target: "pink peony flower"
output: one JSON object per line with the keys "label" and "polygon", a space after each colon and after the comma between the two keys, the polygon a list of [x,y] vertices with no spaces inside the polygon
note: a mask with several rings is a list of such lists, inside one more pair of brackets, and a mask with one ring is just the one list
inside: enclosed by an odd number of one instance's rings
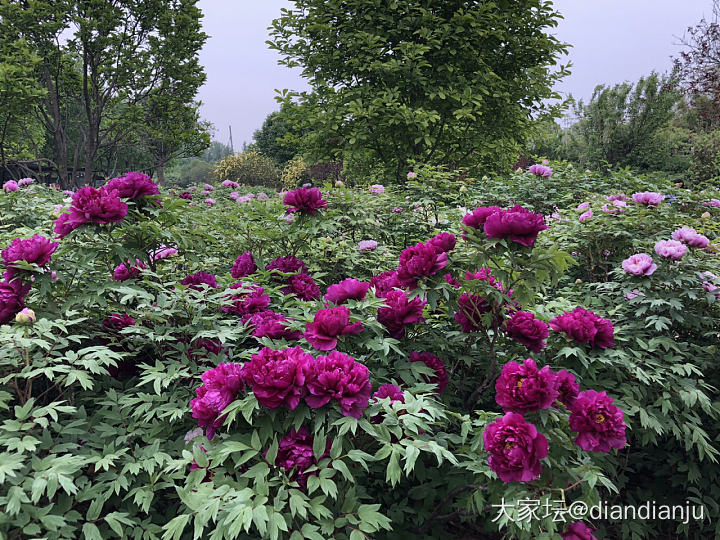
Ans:
{"label": "pink peony flower", "polygon": [[643,204],[651,206],[656,206],[660,204],[665,198],[665,196],[656,192],[652,192],[647,191],[643,192],[634,193],[632,196],[633,201],[639,204]]}
{"label": "pink peony flower", "polygon": [[435,375],[430,377],[424,376],[426,382],[436,385],[436,393],[441,394],[447,386],[449,381],[444,361],[438,357],[428,352],[419,353],[417,352],[412,352],[409,359],[410,362],[421,362],[434,371]]}
{"label": "pink peony flower", "polygon": [[[318,463],[313,451],[314,439],[305,425],[298,430],[293,429],[279,441],[277,456],[274,465],[283,469],[287,472],[290,479],[297,482],[303,490],[307,488],[307,482],[309,477],[318,474],[318,472],[306,473],[305,471]],[[326,442],[326,452],[319,458],[322,459],[328,457],[331,444],[329,438]]]}
{"label": "pink peony flower", "polygon": [[384,186],[379,184],[374,184],[376,185],[371,185],[369,189],[370,192],[376,194],[382,194],[386,191]]}
{"label": "pink peony flower", "polygon": [[371,283],[359,281],[353,278],[348,278],[337,284],[334,284],[328,287],[327,292],[324,298],[328,301],[338,305],[345,303],[348,299],[359,300],[364,300]]}
{"label": "pink peony flower", "polygon": [[58,239],[63,238],[72,232],[76,227],[70,224],[69,222],[71,215],[70,213],[63,213],[55,220],[53,232],[56,234]]}
{"label": "pink peony flower", "polygon": [[350,323],[350,310],[345,306],[338,306],[330,309],[319,310],[315,315],[313,322],[306,325],[305,336],[306,340],[316,349],[325,351],[334,349],[337,345],[338,340],[338,336],[351,334],[356,335],[362,332],[364,329],[362,322]]}
{"label": "pink peony flower", "polygon": [[130,261],[121,264],[115,267],[113,271],[113,280],[120,282],[126,281],[126,280],[137,277],[147,266],[143,262],[136,258],[135,265]]}
{"label": "pink peony flower", "polygon": [[266,193],[262,192],[259,192],[257,195],[257,200],[265,200],[269,199],[269,197]]}
{"label": "pink peony flower", "polygon": [[134,320],[127,314],[113,313],[107,318],[101,324],[108,329],[118,331],[130,326],[134,326],[136,324]]}
{"label": "pink peony flower", "polygon": [[327,208],[327,201],[322,199],[322,194],[318,188],[301,188],[288,192],[285,196],[283,201],[284,205],[290,207],[287,211],[290,213],[299,212],[303,212],[311,214],[316,214],[318,210]]}
{"label": "pink peony flower", "polygon": [[628,201],[632,200],[631,198],[627,196],[623,193],[619,193],[615,195],[606,196],[606,200],[609,202],[620,201]]}
{"label": "pink peony flower", "polygon": [[216,202],[215,200],[211,198],[206,198],[204,202],[209,206],[211,206],[215,204]]}
{"label": "pink peony flower", "polygon": [[421,242],[414,246],[407,248],[401,252],[397,272],[398,279],[403,287],[408,287],[413,289],[417,287],[418,278],[434,275],[447,265],[447,254],[443,252],[439,252],[435,246],[430,244],[426,245]]}
{"label": "pink peony flower", "polygon": [[588,210],[590,207],[590,203],[588,202],[583,202],[577,206],[576,211],[580,212],[584,212]]}
{"label": "pink peony flower", "polygon": [[398,386],[391,384],[384,384],[379,387],[377,391],[373,394],[373,398],[378,399],[390,398],[391,403],[392,402],[398,401],[404,404],[405,400],[404,393]]}
{"label": "pink peony flower", "polygon": [[536,164],[529,167],[529,172],[535,175],[543,177],[548,178],[552,176],[553,172],[551,168],[541,164]]}
{"label": "pink peony flower", "polygon": [[287,280],[288,286],[283,288],[282,291],[285,295],[294,294],[303,300],[315,300],[321,298],[321,291],[310,274],[300,273],[292,276]]}
{"label": "pink peony flower", "polygon": [[266,265],[266,270],[270,271],[275,270],[284,273],[295,273],[299,271],[302,273],[307,273],[308,271],[305,263],[301,260],[293,256],[287,256],[285,257],[278,257]]}
{"label": "pink peony flower", "polygon": [[658,267],[653,262],[652,258],[648,255],[644,253],[639,253],[632,256],[622,262],[622,268],[627,272],[634,275],[652,275]]}
{"label": "pink peony flower", "polygon": [[411,171],[407,173],[407,179],[410,180],[414,179],[416,177],[416,173]]}
{"label": "pink peony flower", "polygon": [[577,306],[572,312],[567,312],[554,318],[550,322],[550,326],[553,330],[565,333],[569,337],[579,344],[588,343],[591,347],[604,348],[602,349],[614,347],[614,330],[613,325],[610,321],[597,316],[593,312]]}
{"label": "pink peony flower", "polygon": [[582,222],[586,221],[592,218],[594,214],[592,210],[590,209],[579,216],[579,221]]}
{"label": "pink peony flower", "polygon": [[312,371],[307,380],[307,394],[304,399],[310,408],[320,408],[335,399],[338,403],[343,415],[358,418],[362,417],[362,412],[368,405],[372,388],[369,379],[369,370],[350,356],[333,350],[328,356],[319,356],[312,366]]}
{"label": "pink peony flower", "polygon": [[519,205],[515,205],[512,209],[499,211],[488,216],[484,224],[484,230],[487,238],[506,238],[527,247],[533,246],[539,232],[548,228],[542,215],[533,213]]}
{"label": "pink peony flower", "polygon": [[162,244],[157,248],[159,249],[153,251],[149,255],[150,260],[154,262],[159,260],[163,260],[168,258],[178,253],[178,249],[174,247],[168,247]]}
{"label": "pink peony flower", "polygon": [[464,216],[462,223],[467,227],[475,229],[479,229],[483,228],[486,221],[489,216],[497,212],[501,212],[503,210],[496,206],[491,206],[489,207],[478,207],[471,213]]}
{"label": "pink peony flower", "polygon": [[205,190],[209,192],[213,191],[215,189],[212,185],[205,183],[203,187],[204,189]]}
{"label": "pink peony flower", "polygon": [[240,282],[232,285],[229,288],[234,290],[241,289],[240,293],[232,295],[227,298],[232,301],[232,305],[220,308],[226,313],[232,313],[242,316],[263,311],[270,305],[270,297],[264,293],[264,288],[255,283],[251,284]]}
{"label": "pink peony flower", "polygon": [[[116,190],[110,190],[105,187],[97,189],[87,185],[73,194],[69,217],[66,218],[67,226],[74,229],[87,223],[107,224],[121,221],[127,215],[128,207],[120,198]],[[66,215],[62,215],[58,221]]]}
{"label": "pink peony flower", "polygon": [[9,323],[14,319],[15,315],[21,311],[25,306],[24,298],[31,286],[27,285],[23,285],[22,280],[18,278],[12,279],[6,274],[3,281],[0,281],[0,325]]}
{"label": "pink peony flower", "polygon": [[692,247],[703,248],[707,247],[709,244],[709,239],[705,236],[698,233],[694,228],[686,227],[681,227],[672,233],[672,239],[682,242]]}
{"label": "pink peony flower", "polygon": [[238,188],[240,187],[238,183],[230,180],[225,180],[220,184],[224,187],[234,188]]}
{"label": "pink peony flower", "polygon": [[397,339],[401,339],[405,334],[405,329],[406,325],[424,321],[422,314],[426,301],[418,297],[410,299],[404,291],[396,290],[390,290],[383,297],[387,307],[382,307],[378,309],[378,313],[377,320],[386,327],[391,337]]}
{"label": "pink peony flower", "polygon": [[444,277],[447,283],[453,287],[453,288],[458,289],[461,287],[461,283],[456,279],[450,273],[446,273]]}
{"label": "pink peony flower", "polygon": [[489,465],[502,481],[507,482],[519,481],[524,482],[532,481],[540,476],[541,468],[540,460],[548,456],[548,442],[544,435],[538,432],[534,425],[527,423],[521,414],[509,412],[502,417],[498,418],[486,427],[483,436],[484,447],[489,454]]}
{"label": "pink peony flower", "polygon": [[50,261],[52,255],[59,245],[57,242],[52,242],[46,237],[36,234],[32,237],[27,239],[15,238],[11,243],[9,247],[5,249],[0,253],[3,263],[8,269],[12,269],[11,275],[15,274],[12,264],[22,261],[42,267],[46,266]]}
{"label": "pink peony flower", "polygon": [[296,340],[302,338],[302,332],[288,329],[285,323],[290,322],[284,315],[270,311],[261,311],[261,312],[246,314],[243,318],[243,322],[250,325],[254,330],[252,336],[258,338],[267,337],[271,339],[277,339]]}
{"label": "pink peony flower", "polygon": [[390,291],[397,288],[402,288],[397,276],[397,271],[392,270],[372,277],[370,284],[373,289],[374,289],[376,297],[383,297]]}
{"label": "pink peony flower", "polygon": [[208,440],[212,439],[217,430],[222,424],[225,418],[222,412],[229,404],[233,402],[244,386],[242,375],[244,366],[232,363],[221,363],[215,368],[209,370],[202,374],[203,385],[196,389],[196,397],[191,402],[192,416],[198,420],[198,426],[206,429]]}
{"label": "pink peony flower", "polygon": [[178,197],[187,200],[192,200],[192,195],[189,191],[185,191],[185,192],[180,193]]}
{"label": "pink peony flower", "polygon": [[126,199],[134,199],[139,197],[159,194],[159,188],[157,184],[151,180],[150,176],[137,172],[129,172],[122,177],[118,177],[111,180],[107,183],[107,189],[111,191],[116,190],[119,197]]}
{"label": "pink peony flower", "polygon": [[558,383],[558,389],[559,393],[558,400],[562,403],[569,409],[575,401],[579,392],[579,386],[575,379],[574,375],[565,370],[560,370],[556,375]]}
{"label": "pink peony flower", "polygon": [[443,232],[438,234],[426,242],[426,244],[435,248],[437,252],[441,253],[444,252],[448,252],[454,249],[457,241],[455,236],[452,233]]}
{"label": "pink peony flower", "polygon": [[251,357],[251,361],[243,365],[242,376],[246,384],[250,386],[259,403],[265,407],[275,409],[283,405],[291,410],[295,409],[306,393],[306,379],[312,372],[315,359],[299,347],[275,350],[266,347]]}
{"label": "pink peony flower", "polygon": [[181,285],[187,286],[191,289],[199,291],[203,289],[202,284],[206,285],[212,288],[218,288],[217,280],[215,275],[205,272],[200,272],[189,275],[180,282]]}
{"label": "pink peony flower", "polygon": [[598,393],[592,389],[579,393],[571,408],[571,413],[569,419],[570,428],[578,434],[575,443],[584,450],[596,452],[609,452],[611,448],[623,449],[626,444],[625,425],[622,410],[612,404],[614,400],[603,392]]}
{"label": "pink peony flower", "polygon": [[34,184],[35,182],[35,180],[31,178],[23,178],[18,181],[18,186],[21,187],[28,185]]}
{"label": "pink peony flower", "polygon": [[251,252],[245,252],[236,258],[231,270],[231,276],[235,279],[239,279],[255,273],[257,271],[257,267]]}
{"label": "pink peony flower", "polygon": [[631,300],[638,297],[642,297],[647,296],[638,289],[634,289],[634,290],[623,295],[626,300]]}
{"label": "pink peony flower", "polygon": [[19,186],[17,182],[13,180],[9,180],[3,184],[3,189],[5,193],[16,192],[19,190]]}
{"label": "pink peony flower", "polygon": [[596,530],[590,528],[583,522],[574,522],[569,526],[565,532],[561,534],[562,540],[598,540],[592,533]]}
{"label": "pink peony flower", "polygon": [[655,245],[655,252],[662,257],[669,258],[673,260],[681,260],[687,251],[687,247],[682,243],[676,240],[660,240]]}
{"label": "pink peony flower", "polygon": [[371,251],[375,250],[378,246],[378,242],[373,240],[364,240],[359,242],[357,248],[359,252],[367,251]]}
{"label": "pink peony flower", "polygon": [[522,365],[515,362],[508,362],[503,368],[495,386],[496,392],[496,402],[507,412],[513,412],[524,414],[549,408],[559,396],[559,382],[555,373],[547,365],[539,370],[534,360],[527,358]]}
{"label": "pink peony flower", "polygon": [[535,318],[534,314],[522,311],[515,311],[505,325],[505,329],[509,337],[521,343],[533,352],[537,353],[547,346],[544,340],[548,338],[549,334],[548,325],[544,322]]}

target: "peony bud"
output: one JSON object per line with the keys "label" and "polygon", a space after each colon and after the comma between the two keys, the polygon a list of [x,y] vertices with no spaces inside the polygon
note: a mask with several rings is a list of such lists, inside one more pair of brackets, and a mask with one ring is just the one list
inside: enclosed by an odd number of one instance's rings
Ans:
{"label": "peony bud", "polygon": [[33,310],[28,308],[24,308],[17,314],[15,319],[17,323],[32,323],[36,321],[36,316]]}
{"label": "peony bud", "polygon": [[711,217],[710,213],[706,211],[702,215],[701,213],[701,218],[704,220],[706,220],[710,218]]}

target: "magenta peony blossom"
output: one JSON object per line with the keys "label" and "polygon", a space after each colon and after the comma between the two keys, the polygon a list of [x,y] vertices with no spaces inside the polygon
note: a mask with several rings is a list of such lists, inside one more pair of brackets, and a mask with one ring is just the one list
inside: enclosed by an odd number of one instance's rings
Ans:
{"label": "magenta peony blossom", "polygon": [[419,353],[417,352],[412,352],[409,359],[410,362],[423,362],[426,366],[430,368],[435,372],[435,376],[424,376],[426,382],[437,385],[436,393],[441,394],[447,386],[449,381],[444,361],[438,357],[428,352]]}
{"label": "magenta peony blossom", "polygon": [[[0,253],[3,263],[8,269],[12,269],[12,265],[17,262],[22,261],[44,267],[49,263],[52,255],[59,245],[57,242],[52,242],[48,239],[40,235],[36,234],[32,237],[27,239],[16,238],[11,242],[10,246]],[[14,268],[10,275],[15,274]]]}
{"label": "magenta peony blossom", "polygon": [[3,184],[3,189],[5,193],[16,192],[19,190],[19,186],[17,182],[13,180],[9,180]]}
{"label": "magenta peony blossom", "polygon": [[25,306],[24,298],[31,286],[27,285],[23,285],[22,280],[18,278],[12,279],[6,274],[3,281],[0,281],[0,324],[6,324],[12,321],[17,313],[19,313]]}
{"label": "magenta peony blossom", "polygon": [[660,240],[655,245],[655,252],[662,257],[680,261],[687,251],[686,245],[676,240]]}
{"label": "magenta peony blossom", "polygon": [[509,337],[521,343],[533,352],[538,353],[547,345],[544,340],[548,338],[549,334],[548,325],[544,322],[535,318],[534,314],[522,311],[515,311],[505,325],[505,329]]}
{"label": "magenta peony blossom", "polygon": [[553,330],[565,333],[568,337],[581,344],[588,343],[591,347],[604,348],[602,349],[614,347],[614,330],[613,325],[610,321],[597,316],[593,312],[577,306],[572,312],[567,312],[554,318],[550,322],[550,326]]}
{"label": "magenta peony blossom", "polygon": [[457,239],[452,233],[443,232],[438,234],[426,242],[426,246],[427,245],[433,246],[438,252],[448,252],[454,249],[456,245]]}
{"label": "magenta peony blossom", "polygon": [[205,272],[200,272],[189,275],[180,282],[181,285],[187,286],[191,289],[199,291],[203,289],[202,284],[206,285],[212,288],[218,288],[217,280],[215,275]]}
{"label": "magenta peony blossom", "polygon": [[529,167],[529,172],[535,175],[547,178],[551,177],[553,173],[552,169],[550,167],[540,164],[535,164]]}
{"label": "magenta peony blossom", "polygon": [[507,412],[513,412],[524,414],[549,408],[559,396],[559,381],[548,365],[539,370],[534,360],[527,358],[522,365],[515,362],[508,362],[503,368],[495,386],[496,392],[496,402]]}
{"label": "magenta peony blossom", "polygon": [[[208,353],[216,355],[220,355],[223,350],[222,344],[219,340],[215,339],[195,339],[191,344],[191,348],[193,352],[200,355],[207,356]],[[198,350],[203,348],[204,352]]]}
{"label": "magenta peony blossom", "polygon": [[579,221],[582,222],[586,221],[592,218],[594,214],[592,210],[590,209],[579,216]]}
{"label": "magenta peony blossom", "polygon": [[404,404],[405,400],[404,392],[397,386],[392,384],[384,384],[379,387],[377,391],[373,394],[373,398],[378,399],[390,398],[391,403],[392,402],[398,401]]}
{"label": "magenta peony blossom", "polygon": [[652,258],[648,255],[644,253],[639,253],[632,256],[622,262],[622,268],[627,272],[634,275],[652,275],[658,267],[653,262]]}
{"label": "magenta peony blossom", "polygon": [[362,412],[368,405],[371,392],[371,384],[369,380],[369,370],[352,357],[337,351],[331,351],[328,356],[319,356],[313,364],[311,373],[307,379],[307,394],[304,399],[310,408],[320,408],[332,400],[337,400],[343,415],[358,418],[362,417]]}
{"label": "magenta peony blossom", "polygon": [[371,185],[369,189],[370,192],[376,194],[382,194],[386,191],[384,186],[379,184],[374,184],[376,185]]}
{"label": "magenta peony blossom", "polygon": [[364,240],[359,242],[357,248],[359,252],[367,251],[371,251],[375,250],[378,246],[378,242],[373,240]]}
{"label": "magenta peony blossom", "polygon": [[259,403],[267,408],[274,409],[284,406],[291,410],[295,409],[306,393],[306,379],[311,375],[315,359],[299,347],[275,350],[266,347],[251,357],[251,361],[244,364],[242,372],[243,380],[251,388]]}
{"label": "magenta peony blossom", "polygon": [[192,194],[188,191],[186,191],[179,194],[179,198],[181,198],[187,200],[192,200]]}
{"label": "magenta peony blossom", "polygon": [[203,187],[204,189],[205,190],[209,192],[214,191],[215,188],[211,184],[205,183]]}
{"label": "magenta peony blossom", "polygon": [[215,368],[209,370],[202,374],[203,385],[196,389],[196,397],[191,402],[192,416],[198,420],[198,426],[206,429],[208,439],[212,439],[217,430],[222,424],[225,418],[221,413],[237,396],[244,387],[242,375],[244,365],[230,363],[221,363]]}
{"label": "magenta peony blossom", "polygon": [[588,210],[590,207],[590,203],[588,202],[583,202],[577,206],[576,211],[580,212],[584,212]]}
{"label": "magenta peony blossom", "polygon": [[606,199],[608,202],[621,201],[628,201],[632,200],[631,198],[627,196],[623,193],[617,193],[619,194],[607,196]]}
{"label": "magenta peony blossom", "polygon": [[489,465],[502,481],[507,482],[519,481],[524,482],[532,481],[540,476],[541,470],[540,460],[548,456],[548,442],[544,435],[538,432],[534,425],[527,423],[521,414],[509,412],[502,417],[498,418],[486,427],[483,436],[484,447],[489,454]]}
{"label": "magenta peony blossom", "polygon": [[236,258],[231,270],[231,275],[235,280],[252,274],[257,271],[257,267],[251,252],[245,252]]}
{"label": "magenta peony blossom", "polygon": [[143,262],[136,258],[135,265],[130,261],[121,264],[115,267],[113,271],[113,280],[120,282],[126,281],[126,280],[137,277],[147,266]]}
{"label": "magenta peony blossom", "polygon": [[458,300],[458,306],[461,310],[454,312],[454,317],[457,323],[461,325],[462,332],[469,333],[480,329],[482,325],[482,315],[492,311],[492,307],[488,302],[486,297],[481,296],[469,293],[463,293]]}
{"label": "magenta peony blossom", "polygon": [[306,339],[315,349],[325,351],[334,349],[337,345],[338,340],[338,336],[351,334],[356,335],[362,332],[364,329],[362,322],[350,323],[350,310],[345,306],[339,306],[329,309],[320,310],[315,314],[313,322],[306,325],[306,329],[304,335]]}
{"label": "magenta peony blossom", "polygon": [[295,273],[299,271],[302,273],[307,273],[308,271],[305,263],[301,260],[293,256],[287,256],[285,257],[279,257],[271,261],[266,267],[267,271],[277,270],[283,273]]}
{"label": "magenta peony blossom", "polygon": [[209,206],[211,206],[215,204],[216,202],[215,200],[211,198],[206,198],[204,202]]}
{"label": "magenta peony blossom", "polygon": [[169,247],[161,244],[158,248],[149,254],[150,260],[154,262],[159,260],[163,260],[172,256],[178,253],[178,249],[174,247]]}
{"label": "magenta peony blossom", "polygon": [[285,295],[294,294],[303,300],[315,300],[321,298],[321,291],[310,274],[300,273],[289,277],[287,281],[288,286],[281,289]]}
{"label": "magenta peony blossom", "polygon": [[70,211],[70,216],[67,220],[68,225],[76,228],[87,223],[107,224],[121,221],[127,215],[128,207],[119,197],[116,190],[108,190],[105,186],[98,189],[87,186],[78,190],[73,196]]}
{"label": "magenta peony blossom", "polygon": [[300,188],[286,193],[283,202],[284,205],[290,207],[287,211],[290,213],[299,212],[303,212],[311,214],[316,214],[318,210],[327,208],[327,201],[322,199],[322,194],[318,188]]}
{"label": "magenta peony blossom", "polygon": [[434,275],[447,265],[447,254],[443,252],[439,252],[434,245],[427,245],[420,242],[414,246],[407,248],[401,252],[397,272],[398,279],[403,287],[408,287],[412,289],[417,287],[418,278]]}
{"label": "magenta peony blossom", "polygon": [[238,183],[230,180],[224,180],[221,184],[223,187],[238,188],[240,187]]}
{"label": "magenta peony blossom", "polygon": [[[313,465],[317,465],[318,461],[315,457],[313,452],[314,438],[310,433],[306,426],[302,426],[297,432],[293,427],[290,432],[279,441],[277,456],[274,465],[283,469],[287,472],[290,479],[297,482],[303,490],[307,488],[307,481],[310,476],[316,476],[319,472],[306,473],[305,471]],[[327,438],[325,452],[319,459],[328,458],[331,445],[331,441]]]}
{"label": "magenta peony blossom", "polygon": [[128,172],[125,176],[112,179],[107,184],[107,190],[116,190],[119,197],[126,199],[134,199],[139,197],[159,194],[159,188],[157,184],[151,180],[150,176],[137,172]]}
{"label": "magenta peony blossom", "polygon": [[404,291],[396,290],[391,290],[384,295],[385,303],[388,307],[382,307],[378,309],[378,313],[377,320],[386,327],[391,337],[397,339],[401,339],[405,334],[405,329],[406,325],[424,321],[422,314],[426,301],[418,297],[410,299]]}
{"label": "magenta peony blossom", "polygon": [[598,393],[592,389],[579,393],[570,410],[569,425],[572,430],[578,434],[575,443],[585,451],[602,452],[607,453],[612,448],[623,449],[626,443],[625,426],[622,410],[612,404],[614,400],[603,392]]}
{"label": "magenta peony blossom", "polygon": [[71,215],[70,213],[63,213],[55,220],[53,232],[57,235],[57,238],[63,238],[78,227],[74,226],[69,222]]}
{"label": "magenta peony blossom", "polygon": [[488,216],[484,224],[484,230],[487,238],[506,238],[527,247],[533,246],[539,232],[548,228],[542,215],[533,213],[519,205],[515,205],[512,209],[499,211]]}
{"label": "magenta peony blossom", "polygon": [[496,206],[491,206],[489,207],[477,207],[472,213],[466,214],[462,220],[463,225],[470,228],[477,229],[483,228],[486,221],[489,216],[497,212],[501,212],[503,210]]}
{"label": "magenta peony blossom", "polygon": [[681,227],[672,233],[672,239],[682,242],[692,247],[703,248],[707,247],[709,244],[709,239],[705,236],[698,233],[694,228],[686,227]]}
{"label": "magenta peony blossom", "polygon": [[349,278],[328,287],[326,295],[324,296],[325,300],[339,305],[345,303],[348,299],[359,300],[364,300],[371,283],[359,281],[353,278]]}
{"label": "magenta peony blossom", "polygon": [[660,204],[665,198],[665,196],[657,192],[653,192],[646,191],[632,194],[632,200],[639,204],[643,204],[651,206],[656,206]]}
{"label": "magenta peony blossom", "polygon": [[447,283],[453,287],[453,288],[458,289],[461,287],[461,283],[456,279],[450,273],[446,273],[444,277]]}
{"label": "magenta peony blossom", "polygon": [[384,296],[390,291],[402,287],[397,276],[397,271],[392,270],[372,277],[370,284],[375,292],[375,296],[379,298]]}
{"label": "magenta peony blossom", "polygon": [[227,306],[220,308],[226,313],[231,313],[242,316],[260,312],[266,310],[270,303],[270,297],[264,293],[264,288],[256,283],[251,284],[240,282],[232,285],[228,288],[234,290],[241,289],[240,293],[231,295],[227,298],[232,302],[232,306]]}
{"label": "magenta peony blossom", "polygon": [[562,540],[598,540],[592,533],[596,530],[590,528],[583,522],[574,522],[569,526],[565,532],[561,534]]}
{"label": "magenta peony blossom", "polygon": [[127,314],[113,313],[107,318],[101,324],[108,329],[118,331],[130,326],[134,326],[136,324],[134,320]]}
{"label": "magenta peony blossom", "polygon": [[262,311],[256,313],[246,314],[243,318],[243,322],[255,328],[252,335],[257,338],[267,337],[271,339],[277,339],[296,340],[302,338],[302,332],[288,329],[284,323],[289,322],[284,315],[270,311]]}
{"label": "magenta peony blossom", "polygon": [[579,386],[575,379],[574,375],[565,370],[562,370],[556,373],[558,384],[559,382],[558,389],[559,393],[558,400],[562,403],[569,409],[575,401],[579,392]]}

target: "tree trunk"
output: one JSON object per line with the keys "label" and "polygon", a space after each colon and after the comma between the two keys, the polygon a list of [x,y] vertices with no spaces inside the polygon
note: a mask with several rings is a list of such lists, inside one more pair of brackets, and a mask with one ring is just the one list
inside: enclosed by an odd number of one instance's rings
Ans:
{"label": "tree trunk", "polygon": [[156,164],[157,184],[161,186],[165,184],[164,169],[164,162],[159,160]]}
{"label": "tree trunk", "polygon": [[56,154],[55,159],[60,186],[64,189],[70,188],[73,181],[69,177],[67,163],[67,141],[61,113],[58,93],[56,85],[48,65],[46,63],[43,67],[43,77],[46,88],[48,92],[45,102],[47,116],[46,117],[46,125],[53,134]]}

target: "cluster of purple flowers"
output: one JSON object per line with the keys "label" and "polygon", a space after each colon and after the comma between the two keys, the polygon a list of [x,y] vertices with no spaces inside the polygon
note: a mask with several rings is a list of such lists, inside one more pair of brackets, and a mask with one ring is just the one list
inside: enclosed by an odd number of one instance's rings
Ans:
{"label": "cluster of purple flowers", "polygon": [[566,312],[550,320],[550,326],[553,330],[564,333],[577,343],[581,344],[588,343],[591,347],[602,348],[602,349],[614,347],[614,328],[612,322],[608,320],[598,316],[593,312],[577,306],[572,312]]}
{"label": "cluster of purple flowers", "polygon": [[114,268],[113,273],[113,280],[120,282],[122,282],[136,277],[144,270],[148,268],[143,262],[136,258],[135,264],[130,261],[122,263]]}
{"label": "cluster of purple flowers", "polygon": [[294,294],[303,300],[315,300],[321,297],[321,292],[311,275],[308,274],[307,267],[303,261],[293,256],[287,256],[274,259],[265,268],[269,271],[276,270],[290,276],[278,277],[278,281],[287,284],[281,289],[284,294]]}

